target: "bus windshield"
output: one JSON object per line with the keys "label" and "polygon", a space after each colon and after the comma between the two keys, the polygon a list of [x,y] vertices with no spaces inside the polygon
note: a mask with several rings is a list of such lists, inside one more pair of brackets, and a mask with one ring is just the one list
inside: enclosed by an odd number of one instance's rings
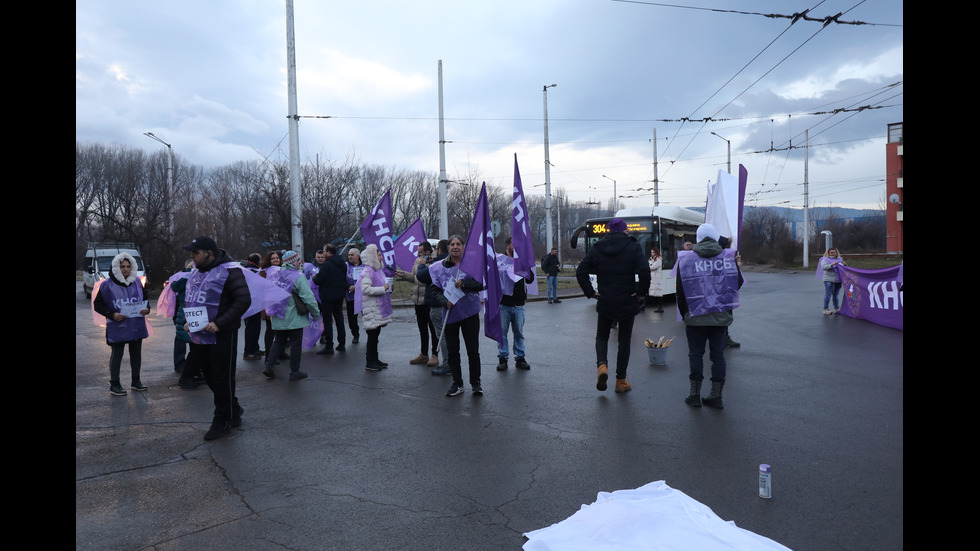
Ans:
{"label": "bus windshield", "polygon": [[649,260],[651,248],[657,247],[663,257],[662,273],[664,278],[664,294],[672,294],[674,289],[674,278],[669,274],[677,261],[678,251],[683,250],[685,242],[695,243],[697,229],[704,219],[703,214],[692,210],[675,207],[656,207],[646,216],[628,215],[620,215],[613,217],[594,218],[586,221],[585,225],[577,229],[573,234],[570,245],[575,248],[580,237],[584,240],[585,254],[601,239],[609,234],[608,223],[614,218],[620,218],[626,223],[627,229],[626,233],[637,240],[641,247],[645,258]]}

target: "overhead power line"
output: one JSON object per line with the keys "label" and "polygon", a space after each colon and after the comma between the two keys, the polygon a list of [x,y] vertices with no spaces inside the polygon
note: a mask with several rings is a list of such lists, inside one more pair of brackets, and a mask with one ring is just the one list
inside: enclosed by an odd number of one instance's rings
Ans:
{"label": "overhead power line", "polygon": [[904,27],[900,24],[871,23],[862,21],[847,21],[839,20],[843,13],[842,11],[834,15],[821,17],[810,17],[810,9],[790,14],[752,12],[737,10],[712,8],[661,3],[636,0],[611,0],[615,2],[639,4],[660,7],[665,7],[736,14],[758,16],[775,19],[790,19],[792,24],[798,21],[804,21],[822,23],[824,27],[831,24],[884,26],[895,27]]}

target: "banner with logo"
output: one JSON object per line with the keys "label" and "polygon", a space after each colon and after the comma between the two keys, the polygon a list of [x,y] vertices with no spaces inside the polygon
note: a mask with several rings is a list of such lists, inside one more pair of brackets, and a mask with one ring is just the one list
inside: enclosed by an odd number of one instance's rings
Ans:
{"label": "banner with logo", "polygon": [[837,268],[842,284],[842,298],[841,307],[838,313],[853,318],[866,320],[879,325],[903,330],[903,315],[902,265],[876,270],[864,270],[838,264]]}

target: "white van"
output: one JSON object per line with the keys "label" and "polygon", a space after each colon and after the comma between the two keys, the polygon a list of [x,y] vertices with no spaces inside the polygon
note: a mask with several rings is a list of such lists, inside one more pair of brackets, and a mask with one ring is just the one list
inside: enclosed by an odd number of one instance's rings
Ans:
{"label": "white van", "polygon": [[146,282],[145,266],[140,253],[135,244],[130,242],[98,242],[88,244],[83,266],[83,291],[86,298],[90,298],[96,282],[108,278],[112,267],[112,261],[119,253],[126,252],[133,256],[137,264],[133,268],[145,289]]}

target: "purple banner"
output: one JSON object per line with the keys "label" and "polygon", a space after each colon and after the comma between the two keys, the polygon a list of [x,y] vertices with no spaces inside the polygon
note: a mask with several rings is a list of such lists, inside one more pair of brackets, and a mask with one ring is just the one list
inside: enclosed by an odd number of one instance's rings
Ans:
{"label": "purple banner", "polygon": [[458,268],[476,279],[481,279],[486,289],[486,297],[484,301],[484,327],[486,336],[500,343],[503,339],[499,310],[502,291],[497,268],[496,255],[490,223],[486,186],[484,181],[477,203],[463,255]]}
{"label": "purple banner", "polygon": [[382,253],[384,268],[387,275],[392,276],[394,272],[390,273],[389,267],[395,265],[394,241],[391,226],[390,187],[382,197],[369,215],[360,226],[360,231],[365,241],[366,245],[375,244]]}
{"label": "purple banner", "polygon": [[417,251],[420,244],[426,241],[426,236],[421,219],[419,217],[409,228],[404,231],[394,243],[394,256],[396,264],[404,271],[411,272],[415,261],[417,257]]}
{"label": "purple banner", "polygon": [[516,156],[515,152],[513,201],[512,208],[512,227],[511,234],[514,251],[514,273],[529,279],[533,273],[535,268],[535,262],[530,232],[530,223]]}
{"label": "purple banner", "polygon": [[903,297],[902,284],[899,280],[902,266],[897,266],[876,270],[864,270],[836,264],[836,268],[840,276],[842,285],[843,297],[839,314],[858,319],[863,319],[882,326],[903,330]]}

